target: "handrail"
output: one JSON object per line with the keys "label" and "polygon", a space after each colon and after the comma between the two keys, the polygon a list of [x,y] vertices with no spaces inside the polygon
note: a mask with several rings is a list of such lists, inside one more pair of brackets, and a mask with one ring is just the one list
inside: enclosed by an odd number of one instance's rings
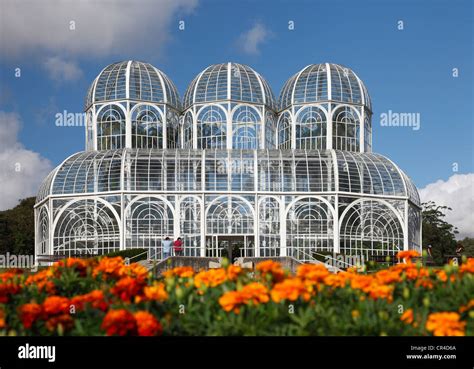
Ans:
{"label": "handrail", "polygon": [[126,262],[130,263],[131,260],[136,258],[144,254],[147,254],[147,258],[146,258],[148,261],[148,255],[149,251],[147,251],[149,250],[145,251],[132,257],[128,258],[126,258]]}
{"label": "handrail", "polygon": [[[348,263],[342,260],[337,259],[333,257],[330,255],[326,255],[315,252],[313,254],[329,258],[329,259],[337,262],[338,263],[342,263],[348,266],[349,267],[359,267],[357,264],[355,265]],[[304,251],[300,250],[298,250],[298,251],[312,259],[320,263],[325,264],[324,262],[319,260],[315,258],[310,254]],[[330,266],[334,268],[340,270],[340,268],[338,268],[334,265],[332,265]]]}

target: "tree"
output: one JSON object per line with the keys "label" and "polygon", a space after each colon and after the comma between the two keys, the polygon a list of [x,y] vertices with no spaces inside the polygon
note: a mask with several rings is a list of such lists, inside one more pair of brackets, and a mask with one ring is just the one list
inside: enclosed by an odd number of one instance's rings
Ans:
{"label": "tree", "polygon": [[461,241],[461,243],[464,248],[464,252],[462,253],[468,257],[474,257],[474,238],[466,237]]}
{"label": "tree", "polygon": [[35,197],[30,197],[19,201],[21,202],[14,208],[0,212],[0,253],[5,255],[8,251],[10,254],[23,255],[30,255],[34,254],[34,211]]}
{"label": "tree", "polygon": [[424,247],[431,245],[432,247],[432,252],[435,263],[439,265],[445,263],[445,256],[450,255],[455,255],[456,244],[457,244],[455,236],[458,232],[455,226],[448,223],[443,219],[446,211],[451,211],[451,208],[444,206],[440,206],[431,201],[422,204],[423,209],[422,212],[422,243]]}

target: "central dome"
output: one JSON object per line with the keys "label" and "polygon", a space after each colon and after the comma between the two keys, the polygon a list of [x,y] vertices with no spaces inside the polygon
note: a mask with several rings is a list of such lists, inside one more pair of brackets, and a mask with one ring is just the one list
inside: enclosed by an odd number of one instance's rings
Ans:
{"label": "central dome", "polygon": [[194,104],[227,100],[265,105],[273,110],[276,108],[275,99],[271,90],[264,78],[249,66],[236,63],[230,63],[215,64],[208,67],[201,72],[190,84],[184,96],[184,108],[186,109]]}

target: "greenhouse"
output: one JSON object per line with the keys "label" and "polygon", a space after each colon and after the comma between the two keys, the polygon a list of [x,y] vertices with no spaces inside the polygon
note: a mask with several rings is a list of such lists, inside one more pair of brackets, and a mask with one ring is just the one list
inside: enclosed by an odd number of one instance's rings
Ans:
{"label": "greenhouse", "polygon": [[134,248],[147,249],[151,259],[162,259],[161,241],[165,238],[183,238],[185,256],[221,256],[230,245],[237,247],[240,256],[290,256],[310,262],[318,252],[372,256],[394,255],[398,250],[421,249],[421,210],[417,189],[407,175],[388,158],[372,152],[371,103],[366,87],[352,70],[336,64],[318,64],[305,67],[286,82],[277,102],[266,80],[250,67],[235,63],[216,64],[205,69],[191,82],[181,103],[176,87],[164,73],[149,64],[135,61],[126,61],[107,66],[93,82],[86,98],[86,150],[70,156],[49,174],[40,188],[35,209],[36,235],[36,256],[100,254]]}

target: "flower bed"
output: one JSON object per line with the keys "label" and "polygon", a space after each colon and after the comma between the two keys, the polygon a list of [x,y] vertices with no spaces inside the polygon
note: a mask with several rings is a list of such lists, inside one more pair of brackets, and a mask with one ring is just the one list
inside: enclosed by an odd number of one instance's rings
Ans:
{"label": "flower bed", "polygon": [[332,275],[324,266],[309,264],[300,266],[295,276],[290,274],[277,263],[269,260],[258,264],[255,271],[245,270],[233,265],[218,269],[197,272],[188,267],[174,268],[156,280],[139,264],[125,265],[122,257],[104,258],[97,260],[67,259],[29,276],[18,269],[0,274],[0,334],[22,335],[250,335],[472,335],[474,331],[474,259],[468,259],[460,266],[448,266],[440,270],[427,269],[410,261],[416,255],[412,252],[403,252],[399,255],[405,262],[372,274],[360,274],[353,270]]}

